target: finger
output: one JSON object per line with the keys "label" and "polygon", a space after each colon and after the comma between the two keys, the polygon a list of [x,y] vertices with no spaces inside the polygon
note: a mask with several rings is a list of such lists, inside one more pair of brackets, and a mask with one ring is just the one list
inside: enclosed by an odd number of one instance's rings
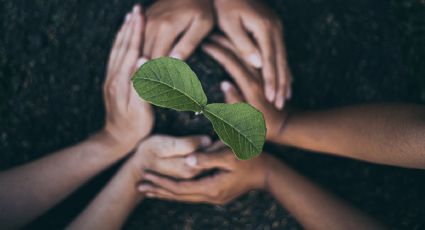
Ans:
{"label": "finger", "polygon": [[164,56],[168,56],[172,47],[172,46],[176,39],[179,34],[179,32],[175,30],[174,25],[165,24],[163,23],[161,27],[160,27],[158,31],[159,36],[157,36],[154,42],[153,49],[152,47],[151,57],[152,59]]}
{"label": "finger", "polygon": [[159,159],[150,169],[149,167],[150,170],[161,174],[162,175],[183,179],[188,179],[196,177],[200,172],[202,170],[192,167],[187,164],[187,158],[183,157],[176,157],[174,158],[167,158]]}
{"label": "finger", "polygon": [[205,185],[205,179],[198,180],[182,181],[176,181],[162,176],[156,175],[150,173],[146,173],[144,177],[145,180],[151,182],[156,185],[170,191],[175,194],[205,194],[207,189],[210,187]]}
{"label": "finger", "polygon": [[206,44],[202,46],[203,50],[224,67],[229,74],[234,79],[241,90],[245,99],[250,102],[250,100],[256,97],[252,92],[255,86],[258,86],[258,84],[249,72],[243,66],[237,59],[233,54],[223,48],[216,45],[210,44]]}
{"label": "finger", "polygon": [[289,82],[290,80],[290,82],[287,87],[287,94],[286,96],[288,100],[292,98],[292,76],[290,73],[290,77],[291,75]]}
{"label": "finger", "polygon": [[122,41],[119,46],[116,59],[115,65],[114,69],[120,68],[123,62],[131,42],[133,28],[135,20],[134,13],[130,13],[130,18],[127,26],[124,32]]}
{"label": "finger", "polygon": [[204,196],[195,194],[187,195],[183,195],[175,194],[169,191],[157,186],[144,183],[139,186],[138,185],[138,190],[143,193],[146,194],[147,197],[151,198],[155,198],[169,200],[185,202],[200,202],[208,200]]}
{"label": "finger", "polygon": [[223,23],[222,28],[226,35],[227,35],[241,55],[246,62],[251,64],[252,66],[257,68],[261,68],[263,64],[261,58],[260,53],[252,40],[247,32],[243,27],[239,20],[229,20],[227,23]]}
{"label": "finger", "polygon": [[142,34],[142,26],[143,28],[142,22],[141,9],[140,5],[135,5],[133,9],[133,11],[132,16],[134,21],[133,26],[131,33],[130,43],[125,57],[121,67],[124,75],[131,77],[134,71],[134,67],[137,61],[139,54],[139,49],[141,44]]}
{"label": "finger", "polygon": [[115,64],[118,51],[121,44],[124,36],[124,32],[126,29],[130,20],[131,14],[129,13],[127,13],[125,17],[124,22],[116,36],[111,52],[109,59],[108,67],[108,71],[110,71],[112,70],[112,66],[116,66]]}
{"label": "finger", "polygon": [[208,40],[213,42],[214,43],[218,44],[227,49],[231,51],[236,54],[239,52],[233,43],[226,37],[222,35],[218,34],[213,34],[208,37]]}
{"label": "finger", "polygon": [[270,31],[265,30],[262,28],[258,28],[252,32],[256,40],[259,45],[261,52],[263,65],[262,72],[263,77],[264,81],[264,89],[265,95],[268,101],[272,103],[275,99],[276,89],[276,58],[274,52],[274,42],[271,35]]}
{"label": "finger", "polygon": [[221,141],[216,141],[203,151],[206,152],[213,152],[221,150],[223,148],[229,148]]}
{"label": "finger", "polygon": [[156,27],[157,29],[157,23],[156,25],[155,21],[150,21],[148,17],[148,19],[146,24],[146,28],[144,36],[144,41],[143,52],[143,56],[149,59],[150,59],[152,55],[153,49],[155,43],[155,39],[158,37],[157,32]]}
{"label": "finger", "polygon": [[202,135],[197,136],[179,137],[179,138],[168,136],[157,136],[156,139],[153,139],[154,143],[154,148],[156,149],[158,156],[163,157],[171,157],[187,155],[201,148],[208,147],[211,143],[210,137]]}
{"label": "finger", "polygon": [[209,36],[209,41],[211,41],[213,43],[217,44],[226,49],[230,51],[242,61],[241,64],[242,65],[254,76],[254,75],[258,74],[258,70],[251,65],[246,63],[241,57],[239,52],[231,41],[227,38],[222,35],[216,34],[212,34],[214,35]]}
{"label": "finger", "polygon": [[289,75],[289,67],[287,64],[286,51],[283,43],[283,39],[280,31],[276,31],[274,37],[275,41],[274,42],[276,50],[277,72],[277,79],[278,81],[277,86],[277,90],[275,104],[276,108],[281,109],[284,107],[285,100],[287,99],[287,90],[289,82],[288,83]]}
{"label": "finger", "polygon": [[242,102],[243,100],[242,96],[240,94],[237,90],[230,82],[224,81],[223,81],[220,86],[224,94],[226,103],[233,104],[233,103]]}
{"label": "finger", "polygon": [[142,65],[148,61],[149,60],[145,57],[142,57],[138,59],[136,63],[136,69],[139,69]]}
{"label": "finger", "polygon": [[213,25],[209,25],[210,21],[195,18],[187,30],[171,51],[170,56],[176,58],[184,60],[188,58],[194,51],[195,49],[208,33]]}
{"label": "finger", "polygon": [[196,164],[191,165],[193,168],[205,170],[216,168],[224,169],[226,170],[230,170],[232,169],[234,164],[235,158],[232,152],[227,148],[217,152],[211,153],[196,153],[189,155],[191,156],[186,157],[186,161],[188,164],[188,159],[192,158],[190,157],[196,158]]}

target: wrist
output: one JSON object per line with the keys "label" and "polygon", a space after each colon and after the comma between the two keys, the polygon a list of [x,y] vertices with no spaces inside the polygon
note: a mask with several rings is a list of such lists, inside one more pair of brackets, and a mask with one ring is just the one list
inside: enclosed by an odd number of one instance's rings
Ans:
{"label": "wrist", "polygon": [[108,130],[104,129],[89,138],[89,140],[98,144],[105,148],[109,151],[112,151],[117,154],[121,155],[125,155],[131,151],[134,147],[135,144],[131,141],[126,140],[128,141],[121,140],[116,137],[109,132]]}
{"label": "wrist", "polygon": [[137,144],[142,138],[137,138],[136,135],[126,135],[120,132],[116,132],[110,128],[106,127],[98,133],[103,137],[102,141],[106,143],[106,142],[112,147],[116,149],[119,149],[127,153],[131,151]]}
{"label": "wrist", "polygon": [[266,164],[265,170],[264,181],[264,185],[262,189],[268,192],[271,192],[273,185],[274,182],[276,177],[276,173],[278,173],[283,166],[283,163],[279,160],[272,156],[267,153],[263,153],[265,156],[265,166]]}
{"label": "wrist", "polygon": [[294,111],[290,110],[286,110],[288,111],[284,113],[281,119],[281,121],[276,127],[276,132],[274,132],[274,134],[268,138],[269,141],[280,144],[285,144],[286,137],[284,136],[287,135],[287,128],[289,123],[290,123],[293,116]]}

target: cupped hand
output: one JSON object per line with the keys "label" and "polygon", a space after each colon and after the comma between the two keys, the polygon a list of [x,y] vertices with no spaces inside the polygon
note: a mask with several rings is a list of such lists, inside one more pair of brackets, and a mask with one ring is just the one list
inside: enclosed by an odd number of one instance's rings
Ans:
{"label": "cupped hand", "polygon": [[276,14],[261,1],[255,0],[215,0],[214,2],[217,14],[218,22],[219,27],[227,36],[235,46],[243,59],[248,63],[257,68],[262,68],[265,95],[269,102],[273,102],[275,106],[279,109],[283,108],[286,99],[290,99],[291,95],[291,88],[292,76],[288,65],[284,43],[282,24]]}
{"label": "cupped hand", "polygon": [[210,0],[157,0],[151,7],[147,9],[146,16],[147,22],[146,26],[145,41],[143,48],[143,56],[151,59],[163,56],[171,56],[183,60],[189,57],[212,28],[214,23],[213,18],[213,8]]}
{"label": "cupped hand", "polygon": [[151,106],[139,98],[131,83],[131,78],[137,67],[137,63],[139,55],[139,48],[142,43],[142,37],[144,26],[144,22],[140,6],[136,5],[133,9],[133,12],[127,14],[124,22],[117,35],[112,48],[108,63],[106,80],[104,86],[104,98],[106,110],[106,122],[104,130],[109,135],[118,143],[124,145],[127,151],[131,150],[141,139],[148,135],[152,128],[154,119]]}
{"label": "cupped hand", "polygon": [[278,137],[284,126],[287,116],[287,110],[280,111],[273,106],[264,96],[261,81],[261,75],[259,71],[245,64],[236,54],[236,49],[230,41],[221,36],[216,36],[211,39],[215,42],[203,45],[203,50],[224,67],[236,83],[241,92],[241,94],[230,82],[223,82],[221,85],[222,90],[224,91],[225,97],[227,103],[234,103],[242,101],[245,101],[255,107],[263,113],[265,119],[267,130],[266,139],[272,141]]}
{"label": "cupped hand", "polygon": [[132,163],[135,175],[143,174],[147,171],[153,171],[156,173],[166,176],[181,178],[191,178],[200,173],[200,169],[188,167],[188,161],[190,165],[191,159],[186,157],[196,151],[208,147],[211,143],[211,139],[207,136],[199,136],[176,137],[161,135],[153,135],[141,142],[132,158],[130,160]]}
{"label": "cupped hand", "polygon": [[145,179],[151,183],[142,183],[138,188],[140,192],[144,193],[148,197],[186,202],[196,202],[218,204],[225,204],[250,190],[257,189],[266,189],[267,185],[268,163],[270,156],[263,154],[256,158],[245,161],[238,160],[230,149],[221,143],[218,148],[216,143],[213,150],[205,152],[200,152],[190,155],[192,164],[185,167],[201,170],[218,169],[215,174],[197,179],[185,180],[175,180],[155,174],[150,173],[145,175]]}

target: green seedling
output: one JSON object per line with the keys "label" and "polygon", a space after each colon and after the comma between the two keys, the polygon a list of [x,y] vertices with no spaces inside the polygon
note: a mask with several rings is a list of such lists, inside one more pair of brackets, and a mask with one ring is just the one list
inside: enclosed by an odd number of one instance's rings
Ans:
{"label": "green seedling", "polygon": [[154,105],[180,111],[191,111],[197,114],[203,114],[212,124],[215,131],[223,142],[230,147],[238,159],[247,160],[257,156],[261,153],[265,141],[266,129],[264,118],[262,113],[247,103],[241,103],[229,104],[219,103],[207,104],[207,98],[203,90],[200,82],[197,76],[185,62],[174,58],[162,57],[163,58],[154,59],[143,64],[134,75],[132,79],[134,87],[140,97],[146,101]]}

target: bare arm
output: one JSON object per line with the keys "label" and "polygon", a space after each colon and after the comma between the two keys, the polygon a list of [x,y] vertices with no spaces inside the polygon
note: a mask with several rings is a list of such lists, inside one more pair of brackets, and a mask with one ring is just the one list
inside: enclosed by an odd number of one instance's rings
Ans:
{"label": "bare arm", "polygon": [[91,138],[75,146],[54,153],[50,156],[41,159],[19,167],[0,173],[0,206],[2,211],[0,213],[0,222],[4,228],[14,228],[22,226],[40,215],[65,198],[77,188],[97,173],[110,165],[114,162],[123,157],[126,152],[125,146],[117,145],[114,140],[104,133],[100,133]]}
{"label": "bare arm", "polygon": [[134,169],[128,161],[118,172],[101,192],[79,216],[71,224],[67,229],[120,229],[129,214],[137,204],[141,201],[143,197],[136,189],[137,184],[136,183],[142,179],[143,173],[141,169],[136,172],[133,171]]}
{"label": "bare arm", "polygon": [[0,173],[0,222],[4,228],[17,228],[23,226],[40,215],[59,202],[96,174],[124,156],[135,147],[137,143],[149,133],[153,124],[153,117],[151,108],[147,103],[140,100],[130,82],[131,75],[135,71],[142,34],[142,20],[139,8],[134,14],[133,18],[126,21],[118,34],[110,56],[104,90],[104,95],[106,110],[106,123],[104,129],[96,135],[79,144],[54,153],[47,157],[19,167]]}
{"label": "bare arm", "polygon": [[324,111],[295,113],[289,117],[285,126],[282,131],[275,140],[280,143],[317,151],[331,153],[342,156],[365,160],[378,163],[408,167],[417,168],[425,168],[425,106],[419,105],[387,104],[372,104],[366,105],[352,106]]}
{"label": "bare arm", "polygon": [[289,212],[293,214],[303,227],[307,229],[383,229],[383,227],[366,215],[358,210],[350,206],[341,200],[327,192],[311,182],[283,163],[275,160],[269,164],[270,169],[268,175],[268,190]]}
{"label": "bare arm", "polygon": [[267,129],[267,140],[320,152],[324,152],[378,163],[417,168],[425,168],[425,105],[391,104],[376,104],[351,106],[324,111],[310,112],[295,112],[289,116],[285,110],[281,111],[277,110],[263,97],[259,73],[243,65],[240,59],[234,54],[232,44],[221,37],[215,35],[214,42],[203,46],[204,50],[225,67],[237,84],[241,93],[229,83],[224,82],[222,86],[228,103],[234,103],[240,101],[246,101],[261,111],[265,117]]}
{"label": "bare arm", "polygon": [[265,153],[253,159],[245,161],[237,160],[232,152],[226,147],[211,151],[212,146],[207,153],[198,152],[191,155],[186,159],[193,158],[192,164],[187,166],[195,169],[208,170],[214,168],[221,170],[212,176],[189,180],[177,181],[157,174],[145,173],[144,178],[152,183],[143,183],[138,189],[149,197],[189,202],[199,202],[217,204],[225,204],[252,189],[263,189],[269,192],[307,229],[380,229],[379,224],[361,212],[323,190],[275,158]]}
{"label": "bare arm", "polygon": [[186,168],[184,157],[189,154],[200,148],[210,144],[210,139],[205,136],[194,136],[178,138],[157,135],[148,138],[141,142],[135,153],[125,164],[102,191],[69,227],[71,229],[120,229],[130,213],[144,196],[136,190],[138,184],[144,177],[144,169],[161,171],[164,175],[187,176],[189,172],[190,176],[198,174],[199,170],[180,170]]}

